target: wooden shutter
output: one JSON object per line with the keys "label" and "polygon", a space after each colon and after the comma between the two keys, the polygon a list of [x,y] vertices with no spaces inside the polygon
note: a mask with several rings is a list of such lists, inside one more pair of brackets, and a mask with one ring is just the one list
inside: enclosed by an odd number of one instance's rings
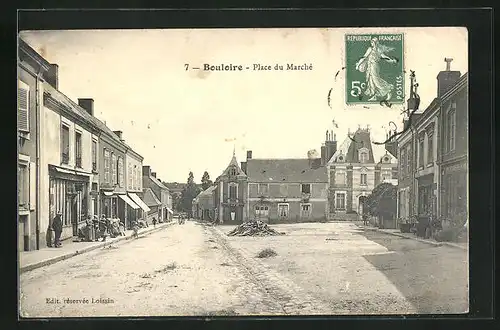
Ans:
{"label": "wooden shutter", "polygon": [[29,86],[23,82],[19,81],[18,86],[18,127],[19,131],[25,132],[29,132]]}
{"label": "wooden shutter", "polygon": [[36,206],[36,166],[34,162],[30,162],[29,165],[28,172],[29,170],[29,200],[30,210],[35,210]]}

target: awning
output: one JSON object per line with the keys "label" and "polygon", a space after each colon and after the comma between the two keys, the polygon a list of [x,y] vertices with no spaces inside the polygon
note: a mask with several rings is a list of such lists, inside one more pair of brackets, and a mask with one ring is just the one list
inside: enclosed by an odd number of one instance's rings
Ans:
{"label": "awning", "polygon": [[104,191],[104,193],[103,191],[104,195],[109,196],[111,196],[115,193],[111,192],[108,192]]}
{"label": "awning", "polygon": [[171,208],[166,207],[167,211],[172,214],[173,214],[173,210],[169,209]]}
{"label": "awning", "polygon": [[52,166],[52,168],[58,172],[68,174],[70,174],[82,176],[89,176],[93,174],[91,173],[90,173],[82,171],[70,169],[61,168],[61,167]]}
{"label": "awning", "polygon": [[128,205],[134,209],[138,209],[140,207],[134,203],[127,195],[119,195],[120,198],[125,201]]}
{"label": "awning", "polygon": [[150,210],[150,209],[141,199],[141,198],[134,193],[128,193],[129,196],[140,208],[146,212],[149,212]]}

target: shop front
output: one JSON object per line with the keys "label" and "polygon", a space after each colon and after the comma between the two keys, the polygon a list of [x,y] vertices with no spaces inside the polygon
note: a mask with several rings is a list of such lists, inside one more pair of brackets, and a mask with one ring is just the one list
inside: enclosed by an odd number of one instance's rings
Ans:
{"label": "shop front", "polygon": [[49,165],[49,212],[50,222],[56,216],[57,212],[61,212],[63,224],[63,231],[61,235],[62,240],[78,235],[78,229],[84,225],[89,211],[89,196],[90,174],[88,173]]}
{"label": "shop front", "polygon": [[151,211],[151,210],[146,204],[137,194],[133,193],[128,193],[128,197],[138,206],[138,208],[134,215],[136,217],[131,221],[138,220],[144,220],[147,213]]}
{"label": "shop front", "polygon": [[417,179],[418,183],[418,216],[436,216],[436,200],[435,191],[436,185],[434,182],[434,174],[427,174],[429,175],[422,176]]}

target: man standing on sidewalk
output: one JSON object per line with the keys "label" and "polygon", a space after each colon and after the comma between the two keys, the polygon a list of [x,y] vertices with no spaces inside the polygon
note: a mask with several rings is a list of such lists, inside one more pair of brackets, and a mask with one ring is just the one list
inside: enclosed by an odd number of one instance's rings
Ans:
{"label": "man standing on sidewalk", "polygon": [[62,223],[62,213],[59,211],[53,220],[52,227],[53,228],[55,237],[54,238],[54,247],[61,247],[60,238],[61,237],[63,224]]}

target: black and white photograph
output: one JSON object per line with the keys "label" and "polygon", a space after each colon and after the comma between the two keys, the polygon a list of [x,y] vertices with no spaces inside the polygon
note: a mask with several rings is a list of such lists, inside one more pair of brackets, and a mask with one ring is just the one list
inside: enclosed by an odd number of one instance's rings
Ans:
{"label": "black and white photograph", "polygon": [[469,137],[468,30],[464,27],[400,27],[382,28],[267,28],[52,30],[23,30],[18,33],[17,171],[19,314],[21,318],[192,316],[377,315],[464,314],[469,312]]}

